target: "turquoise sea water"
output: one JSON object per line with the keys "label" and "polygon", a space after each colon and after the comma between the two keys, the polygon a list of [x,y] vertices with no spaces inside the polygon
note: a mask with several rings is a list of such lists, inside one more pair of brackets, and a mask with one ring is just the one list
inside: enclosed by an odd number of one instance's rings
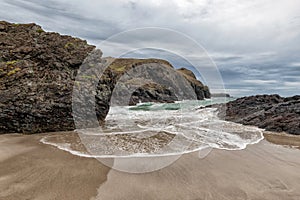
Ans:
{"label": "turquoise sea water", "polygon": [[168,110],[180,110],[189,109],[189,108],[193,109],[206,106],[211,105],[222,103],[224,103],[236,99],[234,98],[211,98],[213,99],[197,100],[191,100],[181,101],[173,103],[151,103],[153,102],[145,103],[141,103],[134,106],[129,107],[129,110],[134,110],[149,111]]}

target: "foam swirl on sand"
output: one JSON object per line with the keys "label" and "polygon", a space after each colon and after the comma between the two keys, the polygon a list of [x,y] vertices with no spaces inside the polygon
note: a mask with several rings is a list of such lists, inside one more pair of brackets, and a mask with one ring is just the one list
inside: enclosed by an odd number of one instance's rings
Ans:
{"label": "foam swirl on sand", "polygon": [[111,107],[110,111],[107,117],[105,126],[101,131],[92,129],[86,130],[76,130],[76,133],[47,135],[40,142],[58,147],[58,148],[79,156],[101,158],[128,157],[150,157],[176,155],[197,151],[209,148],[213,148],[229,150],[238,150],[245,149],[247,145],[257,143],[263,139],[262,129],[238,124],[221,120],[217,116],[217,112],[215,108],[196,109],[202,105],[207,105],[215,102],[208,100],[202,101],[186,101],[169,104],[158,104],[148,103],[127,107]]}

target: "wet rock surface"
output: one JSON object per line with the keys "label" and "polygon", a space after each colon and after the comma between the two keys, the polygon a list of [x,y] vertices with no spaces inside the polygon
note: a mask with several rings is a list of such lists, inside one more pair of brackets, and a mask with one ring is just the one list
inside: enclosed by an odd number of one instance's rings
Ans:
{"label": "wet rock surface", "polygon": [[255,96],[245,97],[237,99],[226,104],[226,112],[221,112],[219,115],[227,120],[247,125],[252,125],[260,127],[270,131],[282,132],[283,131],[291,134],[300,135],[300,95],[285,98],[278,95],[257,95]]}

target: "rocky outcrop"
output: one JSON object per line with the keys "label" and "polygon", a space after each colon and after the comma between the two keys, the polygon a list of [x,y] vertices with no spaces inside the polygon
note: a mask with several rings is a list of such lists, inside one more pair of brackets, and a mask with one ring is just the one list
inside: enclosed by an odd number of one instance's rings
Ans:
{"label": "rocky outcrop", "polygon": [[[86,41],[68,36],[63,36],[56,33],[47,33],[43,31],[41,27],[35,24],[12,24],[1,21],[0,26],[0,107],[0,133],[18,132],[27,133],[32,133],[52,131],[71,130],[75,129],[72,114],[72,92],[74,80],[76,76],[77,70],[85,58],[95,47],[91,45],[88,45]],[[104,119],[104,114],[98,119]]]}
{"label": "rocky outcrop", "polygon": [[[103,86],[107,85],[103,80],[107,79],[108,76],[112,77],[113,83],[109,85],[113,96],[111,100],[111,104],[121,106],[134,105],[141,102],[153,102],[168,103],[176,101],[177,99],[174,93],[171,89],[164,85],[157,83],[149,77],[149,73],[153,72],[151,66],[155,65],[161,67],[166,70],[171,70],[173,68],[170,63],[164,60],[158,59],[144,59],[122,58],[114,58],[110,57],[102,59],[107,62],[109,66],[105,71],[99,83]],[[144,65],[146,67],[141,67]]]}
{"label": "rocky outcrop", "polygon": [[[209,98],[210,94],[207,86],[204,86],[201,82],[197,80],[193,72],[183,68],[179,70],[175,70],[169,62],[159,59],[143,59],[121,58],[116,59],[114,58],[105,58],[110,64],[104,75],[107,76],[107,73],[112,74],[113,80],[115,81],[111,89],[116,91],[117,95],[116,96],[122,97],[123,102],[115,101],[116,105],[134,105],[140,102],[151,102],[170,103],[178,100],[189,99],[196,99],[201,100],[205,98]],[[131,96],[129,101],[123,99],[123,98],[129,92]],[[183,73],[188,72],[190,73]]]}
{"label": "rocky outcrop", "polygon": [[[109,110],[110,104],[123,105],[124,101],[128,105],[133,105],[139,102],[171,102],[184,99],[201,99],[210,97],[208,88],[198,81],[191,71],[181,69],[178,74],[169,62],[158,59],[125,59],[101,58],[102,52],[83,40],[69,36],[63,36],[57,33],[47,33],[39,26],[35,24],[12,24],[1,20],[0,28],[0,133],[9,133],[13,132],[30,133],[71,130],[75,129],[74,118],[78,121],[84,122],[86,118],[93,117],[96,110],[97,123],[103,122]],[[74,95],[74,88],[78,88],[82,91],[87,93],[96,81],[96,91],[89,97],[82,95]],[[77,81],[80,66],[91,73]],[[98,67],[105,64],[109,66],[100,77]],[[72,109],[72,99],[77,110]],[[192,91],[187,85],[192,85]],[[111,98],[116,96],[119,98]]]}
{"label": "rocky outcrop", "polygon": [[185,68],[181,68],[177,70],[177,71],[181,74],[189,81],[191,85],[194,89],[198,100],[203,100],[205,98],[210,98],[211,96],[210,92],[208,87],[202,84],[196,77],[192,71]]}
{"label": "rocky outcrop", "polygon": [[222,111],[219,115],[227,120],[248,125],[252,125],[260,127],[270,131],[282,132],[283,131],[292,134],[300,135],[300,96],[297,96],[285,98],[281,97],[278,95],[259,95],[253,96],[240,98],[230,102],[226,104],[225,115]]}

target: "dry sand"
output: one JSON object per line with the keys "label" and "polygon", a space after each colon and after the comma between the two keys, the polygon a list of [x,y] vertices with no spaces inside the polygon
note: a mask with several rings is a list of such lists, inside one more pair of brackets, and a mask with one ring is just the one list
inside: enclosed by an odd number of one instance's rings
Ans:
{"label": "dry sand", "polygon": [[275,141],[276,145],[265,140],[257,144],[248,146],[247,150],[235,151],[214,150],[204,159],[198,159],[198,153],[192,153],[184,155],[172,165],[155,172],[143,174],[132,174],[121,172],[108,168],[95,159],[78,157],[48,145],[41,144],[39,141],[42,135],[33,135],[29,136],[19,135],[0,135],[0,200],[27,200],[32,199],[43,200],[54,199],[63,200],[67,199],[74,200],[79,199],[104,200],[165,199],[195,200],[206,199],[219,200],[246,199],[261,200],[265,199],[276,200],[300,200],[300,150],[296,148],[288,148],[289,145],[295,146],[300,143],[300,138],[287,136],[278,134],[273,136],[268,134],[266,138],[271,142]]}

